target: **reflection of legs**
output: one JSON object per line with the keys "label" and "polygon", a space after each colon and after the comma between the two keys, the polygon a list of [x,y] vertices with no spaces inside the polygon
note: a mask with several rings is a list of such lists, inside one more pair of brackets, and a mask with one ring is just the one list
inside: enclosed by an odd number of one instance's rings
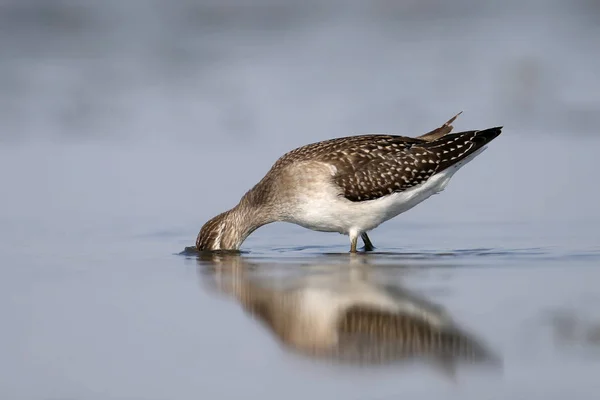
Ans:
{"label": "reflection of legs", "polygon": [[366,251],[372,251],[376,248],[373,245],[366,232],[361,233],[361,237],[363,241],[365,246],[364,249]]}

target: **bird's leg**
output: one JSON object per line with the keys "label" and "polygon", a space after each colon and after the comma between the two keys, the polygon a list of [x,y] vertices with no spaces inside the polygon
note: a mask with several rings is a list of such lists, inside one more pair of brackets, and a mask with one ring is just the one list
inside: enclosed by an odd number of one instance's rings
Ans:
{"label": "bird's leg", "polygon": [[357,247],[358,235],[354,234],[351,234],[350,237],[351,243],[351,247],[350,252],[352,253],[356,253],[357,251]]}
{"label": "bird's leg", "polygon": [[373,251],[375,248],[371,241],[366,232],[361,233],[361,237],[364,243],[364,250],[367,251]]}

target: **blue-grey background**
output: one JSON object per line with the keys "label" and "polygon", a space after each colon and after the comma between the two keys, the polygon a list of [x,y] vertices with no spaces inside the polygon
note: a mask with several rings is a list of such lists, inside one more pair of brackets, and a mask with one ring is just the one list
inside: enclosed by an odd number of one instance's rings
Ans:
{"label": "blue-grey background", "polygon": [[[552,329],[540,321],[547,312],[566,309],[589,322],[592,340],[599,321],[600,214],[596,155],[600,149],[600,2],[592,0],[410,1],[125,0],[1,0],[0,5],[0,352],[0,398],[17,399],[360,398],[381,399],[409,395],[413,398],[596,398],[600,365],[597,342],[585,339],[564,351],[550,340]],[[417,288],[440,284],[446,294],[437,300],[499,350],[506,360],[503,376],[465,375],[456,385],[420,369],[347,370],[294,358],[231,300],[204,289],[201,264],[174,254],[193,243],[200,226],[210,217],[234,205],[282,153],[304,144],[339,136],[379,132],[418,135],[435,128],[461,110],[455,131],[504,125],[504,132],[484,153],[457,174],[445,192],[375,230],[370,236],[381,251],[426,254],[427,274],[416,273],[409,282]],[[245,242],[246,257],[264,258],[284,269],[299,268],[290,257],[309,264],[322,252],[345,253],[349,245],[345,236],[312,232],[285,223],[260,228]],[[433,255],[442,252],[454,254],[452,265]],[[401,256],[392,259],[397,269],[407,267]],[[347,254],[339,254],[334,263],[346,262]],[[377,268],[381,260],[374,254],[370,262]]]}

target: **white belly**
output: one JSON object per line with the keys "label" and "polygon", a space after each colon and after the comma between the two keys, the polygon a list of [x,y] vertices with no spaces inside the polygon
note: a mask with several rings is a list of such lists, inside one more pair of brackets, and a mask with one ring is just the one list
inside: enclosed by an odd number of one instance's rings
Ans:
{"label": "white belly", "polygon": [[352,232],[364,232],[374,229],[382,223],[414,207],[431,196],[444,190],[452,176],[462,167],[483,151],[484,147],[462,161],[431,177],[423,183],[402,192],[391,194],[375,200],[359,202],[352,202],[338,195],[332,185],[325,187],[318,191],[319,195],[306,196],[300,204],[298,211],[289,221],[307,228],[318,231],[337,232],[345,234]]}

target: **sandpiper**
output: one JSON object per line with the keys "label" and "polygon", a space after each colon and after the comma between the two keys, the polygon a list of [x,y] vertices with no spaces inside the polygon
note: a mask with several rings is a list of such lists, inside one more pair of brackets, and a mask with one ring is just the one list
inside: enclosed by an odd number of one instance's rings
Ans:
{"label": "sandpiper", "polygon": [[278,159],[266,175],[244,195],[236,206],[206,222],[197,236],[196,245],[199,251],[237,250],[252,232],[263,225],[279,221],[293,223],[315,231],[334,232],[349,235],[352,253],[357,252],[357,240],[360,235],[367,251],[375,249],[366,232],[415,206],[431,196],[444,190],[454,173],[482,152],[490,141],[500,135],[502,127],[452,133],[452,123],[460,113],[435,130],[415,138],[384,134],[371,134],[338,138],[305,145],[289,152]]}

